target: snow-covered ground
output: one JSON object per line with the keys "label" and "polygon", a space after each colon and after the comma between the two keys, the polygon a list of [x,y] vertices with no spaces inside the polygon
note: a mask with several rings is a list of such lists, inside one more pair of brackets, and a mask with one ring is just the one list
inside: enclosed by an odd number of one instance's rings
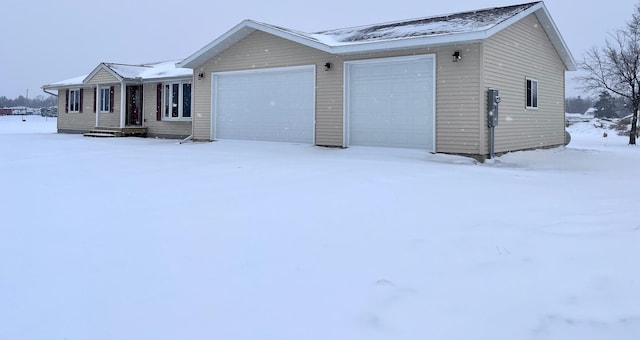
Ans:
{"label": "snow-covered ground", "polygon": [[428,339],[630,339],[640,339],[640,215],[638,211],[640,148],[627,145],[627,139],[582,123],[570,127],[574,139],[570,147],[508,154],[483,164],[461,157],[429,154],[414,150],[371,148],[332,149],[292,144],[230,141],[179,144],[175,141],[137,138],[97,139],[55,133],[55,119],[35,117],[0,117],[0,212],[0,339],[137,339],[275,339],[279,340]]}

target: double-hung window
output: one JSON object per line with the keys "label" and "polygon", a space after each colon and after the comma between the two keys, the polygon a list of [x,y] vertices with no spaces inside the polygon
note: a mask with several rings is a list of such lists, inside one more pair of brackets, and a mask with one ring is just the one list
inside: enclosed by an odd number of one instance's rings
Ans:
{"label": "double-hung window", "polygon": [[526,78],[526,108],[531,109],[537,109],[538,107],[538,81],[530,78]]}
{"label": "double-hung window", "polygon": [[69,89],[68,106],[68,112],[76,113],[80,112],[80,100],[81,90],[79,89],[71,89],[70,91]]}
{"label": "double-hung window", "polygon": [[191,119],[191,82],[177,82],[175,83],[166,83],[163,87],[163,120]]}
{"label": "double-hung window", "polygon": [[111,102],[111,89],[110,87],[106,87],[104,88],[100,88],[100,93],[99,110],[101,113],[110,112],[112,103]]}

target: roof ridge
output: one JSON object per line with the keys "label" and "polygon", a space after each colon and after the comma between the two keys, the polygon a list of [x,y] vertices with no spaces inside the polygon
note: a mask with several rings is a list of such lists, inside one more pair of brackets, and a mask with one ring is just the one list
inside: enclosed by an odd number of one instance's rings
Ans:
{"label": "roof ridge", "polygon": [[130,64],[120,63],[108,62],[104,62],[102,63],[109,66],[112,65],[124,66],[139,67],[144,67],[149,68],[153,67],[153,66],[145,64]]}
{"label": "roof ridge", "polygon": [[324,30],[308,33],[311,34],[318,34],[320,35],[343,30],[354,30],[372,27],[384,27],[407,23],[417,22],[449,17],[454,16],[460,16],[468,14],[474,14],[480,12],[485,12],[503,9],[509,9],[521,7],[523,11],[544,1],[535,1],[531,2],[506,6],[499,6],[480,9],[470,10],[459,12],[454,12],[446,14],[439,14],[431,16],[421,17],[410,19],[398,20],[386,22],[369,24]]}

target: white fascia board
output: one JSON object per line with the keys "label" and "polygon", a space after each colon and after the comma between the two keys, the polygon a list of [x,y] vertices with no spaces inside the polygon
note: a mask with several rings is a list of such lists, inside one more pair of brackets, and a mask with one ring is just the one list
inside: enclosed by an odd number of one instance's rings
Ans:
{"label": "white fascia board", "polygon": [[442,46],[458,43],[470,43],[486,39],[542,8],[544,4],[540,3],[502,22],[487,30],[466,33],[450,34],[431,36],[426,36],[422,38],[410,38],[384,41],[367,43],[353,44],[333,47],[331,53],[340,54],[348,54],[389,50],[407,49],[410,48]]}
{"label": "white fascia board", "polygon": [[254,28],[270,34],[316,49],[332,54],[342,54],[340,55],[393,50],[397,50],[423,47],[438,46],[461,42],[471,42],[484,39],[488,37],[486,31],[482,31],[458,34],[449,34],[434,36],[428,36],[421,38],[403,38],[383,41],[340,44],[330,46],[310,38],[287,31],[282,30],[268,25],[263,25],[253,22],[253,23],[261,26]]}
{"label": "white fascia board", "polygon": [[43,85],[41,88],[45,90],[48,89],[74,88],[75,88],[84,86],[82,80],[88,76],[84,76],[80,76],[68,79],[60,82],[48,84]]}
{"label": "white fascia board", "polygon": [[568,71],[577,71],[577,64],[570,50],[561,35],[556,25],[545,6],[541,4],[541,9],[535,12],[536,16],[543,26],[548,36],[555,48],[557,52],[561,57]]}
{"label": "white fascia board", "polygon": [[320,50],[331,53],[331,48],[326,45],[286,30],[276,28],[276,27],[249,20],[245,20],[224,34],[176,65],[176,67],[183,68],[188,68],[195,69],[225,50],[257,30],[288,40]]}
{"label": "white fascia board", "polygon": [[200,66],[213,57],[247,36],[256,30],[250,26],[253,21],[245,20],[234,27],[213,41],[191,55],[182,61],[176,64],[176,68],[189,68],[194,69]]}
{"label": "white fascia board", "polygon": [[486,31],[487,33],[487,38],[488,38],[517,22],[523,19],[531,14],[536,12],[539,9],[543,7],[543,3],[541,2],[511,17],[496,25],[490,29]]}
{"label": "white fascia board", "polygon": [[150,78],[143,78],[141,82],[141,83],[146,84],[171,82],[176,81],[189,81],[193,80],[193,76],[176,76],[172,77],[168,77]]}
{"label": "white fascia board", "polygon": [[430,36],[422,38],[413,38],[392,40],[355,44],[331,47],[330,53],[344,55],[371,52],[387,51],[426,47],[433,47],[449,45],[457,43],[471,43],[476,41],[480,41],[487,38],[486,30],[478,32],[457,34],[450,34],[438,36]]}
{"label": "white fascia board", "polygon": [[247,36],[257,30],[322,51],[332,54],[342,55],[381,51],[396,50],[424,47],[442,46],[457,43],[470,43],[486,39],[533,13],[539,17],[553,44],[557,50],[568,70],[575,70],[575,62],[549,15],[544,4],[541,2],[487,30],[465,33],[434,36],[428,36],[421,38],[409,38],[383,41],[327,45],[301,34],[269,25],[250,20],[245,20],[209,44],[181,62],[176,64],[176,67],[195,69]]}
{"label": "white fascia board", "polygon": [[523,19],[531,14],[535,14],[560,57],[568,71],[575,71],[577,68],[575,60],[567,46],[543,2],[541,2],[526,10],[506,20],[487,31],[487,38],[495,34],[518,21]]}
{"label": "white fascia board", "polygon": [[333,47],[322,43],[301,34],[288,30],[280,29],[276,27],[252,21],[250,23],[253,28],[279,37],[285,39],[310,47],[316,49],[331,53]]}
{"label": "white fascia board", "polygon": [[76,84],[72,84],[52,85],[45,85],[41,86],[41,89],[46,90],[56,90],[74,88],[82,88],[84,84],[80,83]]}

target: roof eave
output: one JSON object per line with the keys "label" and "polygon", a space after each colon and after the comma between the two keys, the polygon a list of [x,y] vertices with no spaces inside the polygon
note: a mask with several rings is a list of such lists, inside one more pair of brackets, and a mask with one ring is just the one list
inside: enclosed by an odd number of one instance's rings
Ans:
{"label": "roof eave", "polygon": [[145,84],[163,82],[167,81],[180,80],[191,80],[193,79],[193,75],[187,75],[183,76],[170,76],[166,77],[148,78],[143,78],[141,82],[141,83]]}
{"label": "roof eave", "polygon": [[407,49],[421,47],[432,47],[458,43],[469,43],[486,39],[533,13],[538,17],[568,71],[573,71],[577,68],[575,61],[542,1],[494,26],[490,29],[472,32],[391,40],[374,42],[366,42],[347,44],[338,44],[331,46],[300,34],[269,25],[250,20],[245,20],[221,36],[176,65],[176,67],[195,69],[254,32],[258,30],[313,48],[332,54],[352,54],[381,51]]}
{"label": "roof eave", "polygon": [[393,50],[420,47],[431,47],[457,43],[470,43],[486,39],[528,16],[534,13],[542,25],[544,29],[564,64],[566,71],[577,71],[577,65],[573,56],[567,46],[543,2],[540,2],[521,12],[487,30],[467,33],[455,34],[408,39],[401,39],[393,41],[385,41],[332,47],[330,53],[341,54],[350,54],[388,50]]}
{"label": "roof eave", "polygon": [[42,91],[43,90],[56,90],[71,87],[76,86],[80,86],[78,85],[70,85],[64,84],[66,85],[60,85],[49,84],[41,86]]}
{"label": "roof eave", "polygon": [[502,22],[490,29],[486,31],[486,39],[528,16],[534,13],[542,25],[556,51],[560,57],[567,71],[573,71],[577,70],[577,65],[571,53],[563,39],[549,12],[543,2],[541,1],[524,11]]}
{"label": "roof eave", "polygon": [[250,20],[245,20],[205,46],[182,61],[176,64],[176,67],[181,68],[189,68],[194,69],[200,66],[210,59],[224,50],[242,39],[251,33],[255,30],[249,26]]}
{"label": "roof eave", "polygon": [[539,8],[535,12],[536,16],[541,23],[553,45],[563,62],[567,71],[577,71],[577,64],[572,54],[549,13],[545,5],[541,3]]}
{"label": "roof eave", "polygon": [[417,48],[437,47],[459,43],[471,43],[485,39],[487,36],[484,30],[479,32],[439,35],[437,36],[428,36],[420,38],[414,38],[402,39],[374,42],[337,46],[331,48],[330,53],[343,55],[364,53],[371,52],[390,51]]}
{"label": "roof eave", "polygon": [[176,67],[195,69],[233,45],[256,31],[261,31],[267,33],[323,51],[330,52],[331,48],[326,45],[303,36],[268,25],[250,20],[245,20],[204,47],[182,61],[176,64]]}

